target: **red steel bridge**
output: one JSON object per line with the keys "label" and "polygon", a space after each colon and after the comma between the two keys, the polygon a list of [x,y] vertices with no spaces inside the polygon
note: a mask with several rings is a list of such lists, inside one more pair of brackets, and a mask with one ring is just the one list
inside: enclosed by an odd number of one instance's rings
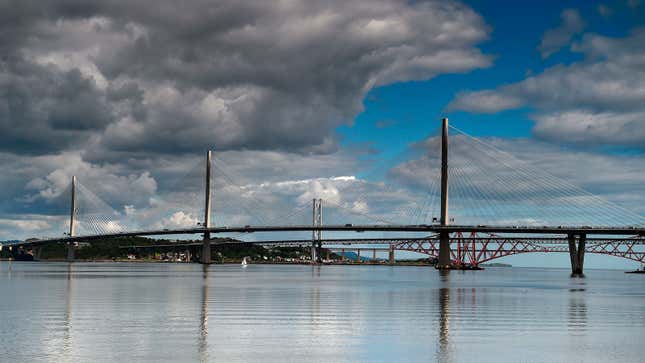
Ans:
{"label": "red steel bridge", "polygon": [[[451,233],[451,247],[450,254],[452,263],[457,267],[471,268],[490,261],[509,256],[527,253],[569,253],[569,237],[551,236],[536,236],[532,237],[518,236],[503,236],[491,233],[463,232]],[[426,255],[432,258],[438,258],[440,241],[439,234],[423,238],[358,238],[326,239],[320,240],[321,245],[332,251],[339,252],[357,251],[359,256],[361,251],[382,252],[389,252],[390,263],[394,263],[394,251],[407,251]],[[598,254],[622,258],[638,262],[645,263],[645,251],[641,247],[645,245],[645,236],[634,235],[619,238],[613,237],[590,237],[585,239],[584,253]],[[243,245],[254,244],[269,247],[302,247],[311,244],[310,239],[292,240],[278,240],[244,241],[213,241],[211,245]],[[190,242],[184,243],[176,243],[133,246],[124,245],[122,248],[147,249],[163,247],[170,248],[189,248],[194,249],[202,246],[202,242]]]}

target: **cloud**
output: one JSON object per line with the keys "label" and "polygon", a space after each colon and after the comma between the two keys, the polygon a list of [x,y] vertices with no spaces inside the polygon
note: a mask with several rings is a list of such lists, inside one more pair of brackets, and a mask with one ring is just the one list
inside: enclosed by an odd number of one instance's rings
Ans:
{"label": "cloud", "polygon": [[22,231],[26,231],[30,232],[39,231],[45,230],[51,228],[51,226],[47,221],[41,220],[27,220],[5,219],[0,219],[0,226],[4,227],[15,228]]}
{"label": "cloud", "polygon": [[468,92],[462,92],[456,95],[456,99],[451,102],[448,109],[467,110],[472,112],[485,113],[495,113],[504,110],[521,107],[526,102],[522,99],[509,94],[501,94],[495,91],[485,90],[484,91]]}
{"label": "cloud", "polygon": [[380,120],[375,123],[375,126],[380,129],[383,129],[388,128],[397,124],[397,121],[389,119],[383,119],[385,120]]}
{"label": "cloud", "polygon": [[561,14],[562,24],[556,28],[551,29],[546,31],[542,37],[541,42],[538,49],[543,59],[545,59],[565,46],[570,43],[573,36],[581,32],[585,25],[578,11],[574,9],[566,9]]}
{"label": "cloud", "polygon": [[597,112],[582,110],[566,111],[535,115],[534,119],[538,122],[533,130],[534,134],[541,138],[549,140],[557,140],[566,138],[567,142],[585,145],[606,144],[609,137],[612,144],[642,147],[645,140],[645,112],[638,111],[634,112]]}
{"label": "cloud", "polygon": [[[108,218],[121,227],[131,229],[148,228],[180,211],[193,217],[203,215],[204,155],[170,155],[161,159],[153,154],[146,158],[119,159],[112,162],[87,162],[79,152],[67,152],[58,155],[36,156],[0,153],[0,163],[13,172],[0,179],[0,218],[19,219],[22,214],[37,214],[58,216],[64,221],[69,212],[71,176],[75,175],[82,187],[77,190],[77,204],[83,211],[79,217],[89,221],[96,214]],[[336,176],[356,172],[369,165],[358,166],[357,159],[365,153],[354,149],[330,154],[303,154],[272,151],[231,151],[214,153],[213,176],[214,210],[218,212],[217,223],[232,223],[233,218],[246,224],[252,222],[243,216],[266,214],[270,220],[272,211],[267,206],[277,206],[278,214],[287,211],[298,204],[298,197],[309,191],[311,197],[318,196],[313,185],[319,183],[332,191],[351,181],[351,177]],[[64,223],[52,223],[50,235],[60,235],[65,229]],[[80,232],[91,232],[88,226],[82,225]],[[266,212],[248,213],[253,210],[263,208]],[[100,226],[104,229],[113,227],[107,224]]]}
{"label": "cloud", "polygon": [[369,207],[367,202],[365,201],[354,201],[351,208],[352,210],[353,211],[357,213],[369,213]]}
{"label": "cloud", "polygon": [[38,154],[70,148],[83,143],[88,137],[106,128],[112,120],[111,109],[105,97],[92,80],[86,78],[76,69],[68,71],[50,70],[38,65],[29,63],[7,64],[0,60],[0,151],[10,151],[20,153]]}
{"label": "cloud", "polygon": [[440,1],[411,3],[388,0],[373,1],[368,7],[361,1],[304,2],[210,1],[195,0],[180,4],[173,1],[100,1],[89,4],[82,0],[43,4],[32,1],[0,5],[0,49],[4,55],[0,61],[0,149],[11,152],[36,154],[86,148],[106,153],[122,152],[189,153],[215,146],[218,150],[245,149],[329,153],[338,149],[334,128],[349,123],[363,109],[362,100],[373,87],[404,81],[429,79],[443,73],[465,72],[490,65],[490,59],[474,46],[488,36],[489,30],[480,16],[461,3]]}
{"label": "cloud", "polygon": [[16,214],[25,213],[35,214],[64,215],[68,214],[70,184],[72,176],[76,176],[79,184],[77,194],[89,192],[87,202],[93,204],[79,205],[88,213],[98,209],[114,212],[123,210],[124,206],[140,207],[149,205],[149,199],[157,193],[157,182],[149,172],[131,169],[125,164],[94,164],[83,160],[80,152],[67,152],[55,155],[35,156],[0,153],[0,164],[14,171],[0,179],[0,188],[3,197],[0,203],[0,213]]}
{"label": "cloud", "polygon": [[195,226],[199,223],[199,219],[189,213],[181,211],[173,213],[169,218],[162,219],[161,226],[167,228],[179,228],[189,226]]}
{"label": "cloud", "polygon": [[584,60],[568,65],[556,65],[516,83],[501,86],[495,89],[461,93],[449,104],[448,109],[490,113],[522,107],[532,107],[536,112],[531,116],[536,122],[534,130],[536,135],[545,139],[563,143],[580,143],[588,146],[611,145],[642,147],[645,143],[645,76],[645,29],[637,28],[626,38],[615,38],[592,34],[585,34],[581,42],[574,45],[573,50],[582,53]]}
{"label": "cloud", "polygon": [[78,154],[67,153],[58,156],[41,158],[58,164],[58,168],[52,171],[43,178],[32,179],[26,186],[28,190],[36,190],[33,200],[44,199],[51,199],[59,197],[62,192],[69,187],[72,176],[76,176],[80,184],[92,188],[91,192],[99,195],[106,199],[121,205],[132,204],[139,205],[147,203],[149,197],[156,193],[157,184],[154,178],[146,171],[139,174],[119,175],[118,166],[110,165],[96,165],[83,161]]}
{"label": "cloud", "polygon": [[336,204],[340,202],[340,194],[338,190],[334,185],[323,180],[312,180],[306,184],[306,189],[297,199],[300,205],[312,200],[315,197],[324,199]]}

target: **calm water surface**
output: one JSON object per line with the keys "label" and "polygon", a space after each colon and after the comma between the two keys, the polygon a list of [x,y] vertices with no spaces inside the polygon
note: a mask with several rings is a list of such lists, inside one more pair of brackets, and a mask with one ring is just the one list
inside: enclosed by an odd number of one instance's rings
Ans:
{"label": "calm water surface", "polygon": [[34,263],[0,262],[0,361],[88,362],[93,361],[183,361],[340,362],[344,361],[545,362],[645,362],[645,276],[624,274],[620,271],[589,270],[585,279],[570,279],[566,270],[507,268],[441,274],[428,267],[250,265],[244,269],[237,265],[214,265],[207,268],[191,264],[99,263]]}

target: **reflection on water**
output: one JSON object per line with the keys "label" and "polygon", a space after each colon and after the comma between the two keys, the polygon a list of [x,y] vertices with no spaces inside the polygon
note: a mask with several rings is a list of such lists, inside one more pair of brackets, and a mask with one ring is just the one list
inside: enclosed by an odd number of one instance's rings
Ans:
{"label": "reflection on water", "polygon": [[450,300],[450,286],[449,284],[450,270],[438,270],[440,282],[439,293],[439,349],[438,360],[442,362],[449,362],[448,347],[449,330]]}
{"label": "reflection on water", "polygon": [[[321,326],[320,311],[320,299],[321,299],[319,286],[314,283],[311,287],[310,296],[311,296],[310,301],[310,334],[315,335],[319,333]],[[312,279],[320,279],[320,270],[321,266],[314,265],[311,266],[312,274]]]}
{"label": "reflection on water", "polygon": [[208,335],[208,283],[209,265],[202,265],[203,275],[203,279],[201,297],[201,310],[200,319],[199,342],[198,344],[200,361],[204,362],[209,360],[208,359],[207,341]]}
{"label": "reflection on water", "polygon": [[63,343],[63,351],[65,356],[69,358],[71,352],[72,346],[71,331],[72,333],[72,299],[73,277],[72,278],[73,270],[73,263],[67,263],[67,279],[65,297],[64,326]]}
{"label": "reflection on water", "polygon": [[587,320],[586,289],[582,286],[577,288],[573,288],[569,290],[569,320],[568,327],[572,334],[577,335],[584,333],[586,328]]}
{"label": "reflection on water", "polygon": [[441,362],[479,361],[642,361],[645,351],[642,338],[645,334],[645,284],[640,275],[626,275],[619,271],[587,271],[587,279],[569,279],[567,270],[511,269],[440,272],[425,267],[249,265],[245,270],[238,265],[211,265],[116,263],[14,263],[0,263],[0,361],[214,361],[308,362],[377,361],[424,361],[431,357]]}

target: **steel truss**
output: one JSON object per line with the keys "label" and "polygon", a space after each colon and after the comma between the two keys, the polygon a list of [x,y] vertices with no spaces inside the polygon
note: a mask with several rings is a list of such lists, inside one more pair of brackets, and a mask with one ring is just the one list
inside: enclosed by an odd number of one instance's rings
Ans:
{"label": "steel truss", "polygon": [[[451,234],[451,255],[452,263],[456,266],[466,266],[475,267],[482,263],[508,256],[526,253],[569,253],[568,246],[563,244],[563,239],[554,237],[521,237],[521,238],[479,233],[474,232],[466,233],[458,232]],[[585,248],[585,253],[590,253],[608,255],[645,263],[645,251],[635,250],[636,246],[645,245],[645,238],[640,236],[635,236],[626,238],[591,238]],[[419,239],[397,242],[392,244],[395,250],[417,252],[437,258],[439,254],[439,239],[438,235],[430,239]]]}

